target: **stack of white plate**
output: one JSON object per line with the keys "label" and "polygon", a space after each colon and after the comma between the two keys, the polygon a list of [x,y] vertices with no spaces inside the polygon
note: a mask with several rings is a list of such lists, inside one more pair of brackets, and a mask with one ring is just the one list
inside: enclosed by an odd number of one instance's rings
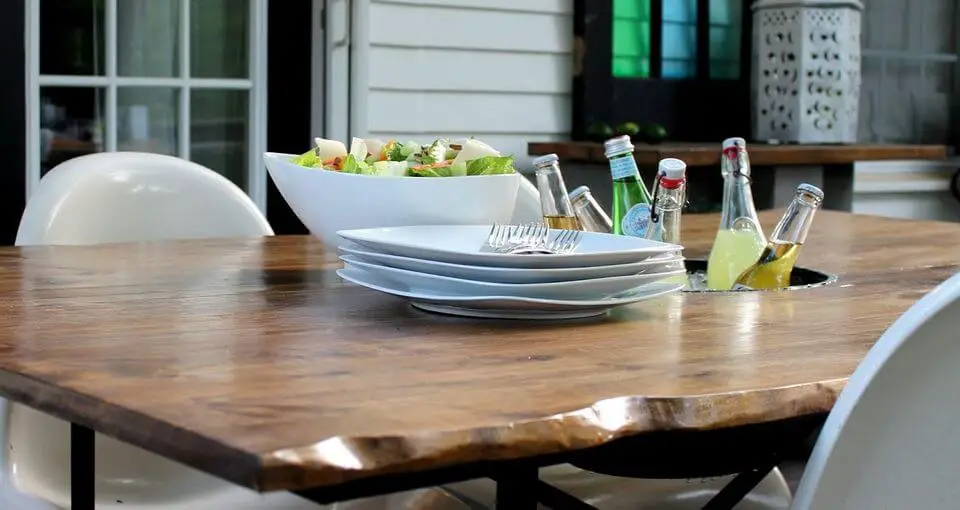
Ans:
{"label": "stack of white plate", "polygon": [[[681,246],[631,237],[585,232],[581,241],[573,252],[565,254],[535,255],[512,255],[493,252],[484,244],[492,228],[488,226],[417,226],[339,231],[337,235],[348,241],[339,247],[345,267],[337,272],[343,279],[368,288],[409,299],[415,307],[434,312],[475,317],[534,319],[578,318],[599,315],[613,308],[674,292],[682,288],[685,273]],[[551,230],[551,238],[560,232]]]}

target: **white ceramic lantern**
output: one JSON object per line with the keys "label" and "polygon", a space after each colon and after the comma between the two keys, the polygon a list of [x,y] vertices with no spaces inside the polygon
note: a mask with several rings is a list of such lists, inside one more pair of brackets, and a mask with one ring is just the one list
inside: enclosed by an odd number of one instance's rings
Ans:
{"label": "white ceramic lantern", "polygon": [[852,143],[857,141],[858,108],[861,77],[861,16],[864,5],[858,0],[758,0],[753,5],[753,29],[752,114],[755,139],[803,143]]}

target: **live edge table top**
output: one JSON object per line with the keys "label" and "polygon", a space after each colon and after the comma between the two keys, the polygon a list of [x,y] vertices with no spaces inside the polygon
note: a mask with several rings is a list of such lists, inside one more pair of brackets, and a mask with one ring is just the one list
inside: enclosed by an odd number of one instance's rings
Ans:
{"label": "live edge table top", "polygon": [[[297,489],[388,473],[488,459],[514,458],[587,447],[628,435],[657,430],[730,427],[828,411],[847,378],[879,335],[919,297],[959,269],[960,224],[914,222],[820,211],[798,263],[840,276],[837,283],[819,288],[773,293],[680,293],[614,311],[607,317],[583,321],[544,323],[461,319],[418,312],[399,299],[341,283],[325,260],[322,246],[308,237],[212,240],[87,247],[0,248],[0,394],[240,484],[261,490]],[[716,215],[686,216],[683,235],[689,258],[706,255],[719,219]],[[769,228],[780,211],[760,215]]]}

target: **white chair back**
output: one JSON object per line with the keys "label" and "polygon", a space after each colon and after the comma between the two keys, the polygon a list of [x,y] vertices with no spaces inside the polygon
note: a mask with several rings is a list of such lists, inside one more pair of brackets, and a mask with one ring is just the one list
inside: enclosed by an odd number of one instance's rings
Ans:
{"label": "white chair back", "polygon": [[87,155],[66,161],[48,172],[28,201],[17,236],[16,245],[71,245],[195,238],[256,236],[273,235],[272,230],[264,217],[246,194],[226,178],[200,165],[174,157],[149,153],[119,152]]}
{"label": "white chair back", "polygon": [[[44,176],[28,203],[18,231],[17,245],[84,245],[117,242],[135,242],[174,239],[255,236],[273,235],[272,229],[250,198],[231,182],[213,171],[197,164],[173,157],[146,153],[101,153],[76,158],[57,166]],[[69,504],[69,424],[38,411],[0,399],[0,432],[4,473],[0,478],[25,493],[35,495],[61,506]],[[193,504],[215,496],[223,482],[178,464],[104,436],[97,435],[97,491],[109,502],[123,501],[130,508],[138,503]],[[15,498],[23,504],[30,499],[8,491],[0,494],[0,498]],[[309,502],[298,500],[291,508],[309,508]],[[234,504],[244,499],[235,494]]]}
{"label": "white chair back", "polygon": [[869,352],[851,377],[825,423],[796,494],[793,507],[797,510],[928,509],[960,508],[960,404],[960,273],[943,283],[916,303],[887,330]]}

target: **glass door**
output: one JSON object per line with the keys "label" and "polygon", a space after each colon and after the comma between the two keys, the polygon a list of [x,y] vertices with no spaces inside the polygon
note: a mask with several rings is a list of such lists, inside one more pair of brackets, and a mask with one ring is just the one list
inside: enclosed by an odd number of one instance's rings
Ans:
{"label": "glass door", "polygon": [[27,196],[45,172],[72,157],[95,152],[137,151],[167,154],[189,159],[221,173],[248,192],[261,209],[265,210],[266,176],[261,159],[266,139],[266,0],[34,0],[27,3]]}

